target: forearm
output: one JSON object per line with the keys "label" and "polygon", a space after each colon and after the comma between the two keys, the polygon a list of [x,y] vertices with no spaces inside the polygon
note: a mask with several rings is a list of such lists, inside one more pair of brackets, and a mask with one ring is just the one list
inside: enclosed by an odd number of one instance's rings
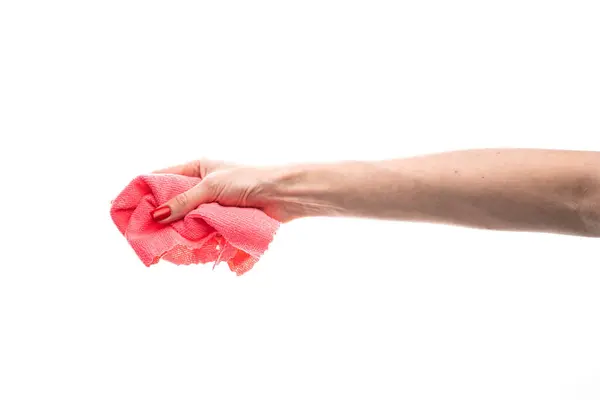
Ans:
{"label": "forearm", "polygon": [[297,212],[298,216],[350,216],[452,224],[491,229],[537,231],[584,235],[595,235],[595,204],[598,196],[596,171],[600,172],[600,155],[594,152],[522,149],[486,149],[449,152],[401,159],[372,162],[347,162],[332,164],[295,166],[281,170],[273,186],[274,194]]}

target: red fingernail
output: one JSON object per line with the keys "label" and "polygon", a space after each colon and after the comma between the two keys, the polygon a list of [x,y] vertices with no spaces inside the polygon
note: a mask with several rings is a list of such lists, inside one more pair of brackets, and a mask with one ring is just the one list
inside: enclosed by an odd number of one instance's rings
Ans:
{"label": "red fingernail", "polygon": [[167,218],[171,215],[171,209],[167,206],[163,206],[158,208],[151,212],[151,215],[154,221],[158,222],[163,220]]}

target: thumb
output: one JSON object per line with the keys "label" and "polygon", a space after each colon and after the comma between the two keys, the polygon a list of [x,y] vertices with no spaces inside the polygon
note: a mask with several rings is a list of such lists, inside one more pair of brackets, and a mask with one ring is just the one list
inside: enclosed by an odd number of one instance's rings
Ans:
{"label": "thumb", "polygon": [[173,222],[182,218],[188,213],[198,207],[200,205],[212,201],[207,185],[201,182],[187,191],[176,196],[153,211],[152,211],[151,215],[154,221],[166,224]]}

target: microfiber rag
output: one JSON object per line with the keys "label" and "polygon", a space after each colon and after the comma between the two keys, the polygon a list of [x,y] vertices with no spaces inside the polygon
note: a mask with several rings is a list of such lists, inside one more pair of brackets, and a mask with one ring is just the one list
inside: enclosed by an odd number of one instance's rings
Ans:
{"label": "microfiber rag", "polygon": [[201,182],[199,178],[170,174],[149,174],[139,176],[132,180],[113,201],[110,212],[112,220],[131,246],[144,265],[149,266],[163,259],[178,265],[185,265],[214,262],[213,267],[220,262],[227,262],[229,268],[239,276],[250,270],[267,249],[280,225],[278,221],[268,216],[257,208],[225,207],[215,203],[202,204],[181,219],[168,224],[156,223],[151,216],[151,212],[157,207]]}

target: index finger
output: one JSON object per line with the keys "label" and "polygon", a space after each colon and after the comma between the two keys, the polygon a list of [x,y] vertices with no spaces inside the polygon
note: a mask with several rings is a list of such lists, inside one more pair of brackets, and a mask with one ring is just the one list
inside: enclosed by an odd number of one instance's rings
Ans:
{"label": "index finger", "polygon": [[192,161],[187,163],[181,164],[158,170],[151,172],[158,174],[158,173],[182,175],[192,177],[201,177],[201,167],[200,161]]}

